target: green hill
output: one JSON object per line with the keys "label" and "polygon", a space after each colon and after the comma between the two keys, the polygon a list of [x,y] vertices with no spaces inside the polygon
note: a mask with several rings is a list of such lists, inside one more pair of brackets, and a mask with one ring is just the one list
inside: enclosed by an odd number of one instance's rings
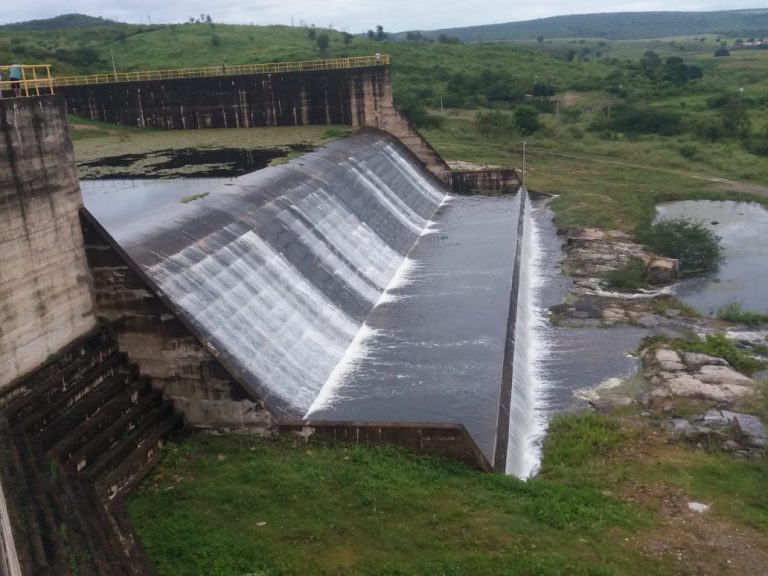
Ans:
{"label": "green hill", "polygon": [[[602,38],[611,40],[653,38],[706,34],[720,34],[734,36],[768,36],[768,9],[762,9],[706,12],[626,12],[559,16],[526,21],[426,31],[420,33],[429,38],[438,38],[441,34],[467,42],[486,42],[534,39],[540,36],[547,38]],[[395,36],[405,37],[405,33]]]}
{"label": "green hill", "polygon": [[59,30],[80,29],[98,26],[108,26],[117,24],[117,22],[112,20],[80,14],[65,14],[50,18],[33,20],[3,25],[0,25],[0,29],[4,32],[11,31],[40,31]]}

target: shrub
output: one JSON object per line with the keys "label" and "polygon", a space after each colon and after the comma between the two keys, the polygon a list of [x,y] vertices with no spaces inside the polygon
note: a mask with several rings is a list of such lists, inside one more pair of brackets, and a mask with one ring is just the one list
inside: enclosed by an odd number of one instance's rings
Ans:
{"label": "shrub", "polygon": [[644,261],[640,258],[635,257],[622,266],[605,274],[604,278],[610,286],[622,290],[633,290],[647,286],[646,275],[646,266]]}
{"label": "shrub", "polygon": [[734,301],[720,308],[717,313],[717,318],[723,320],[745,324],[752,327],[764,323],[768,322],[768,314],[743,310],[739,302]]}
{"label": "shrub", "polygon": [[720,244],[720,237],[700,223],[694,222],[684,218],[677,218],[657,222],[650,226],[648,230],[641,231],[639,235],[640,240],[656,253],[663,256],[678,259],[681,272],[687,273],[710,270],[716,268],[722,256],[722,248]]}

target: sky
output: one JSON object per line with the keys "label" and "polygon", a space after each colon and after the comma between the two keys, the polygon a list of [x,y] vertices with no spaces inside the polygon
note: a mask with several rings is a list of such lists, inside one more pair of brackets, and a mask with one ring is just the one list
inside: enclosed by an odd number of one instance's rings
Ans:
{"label": "sky", "polygon": [[214,22],[259,25],[277,24],[296,25],[309,24],[357,33],[382,25],[386,31],[427,30],[525,20],[565,14],[606,12],[675,10],[680,11],[704,11],[759,7],[762,3],[754,0],[679,0],[672,5],[666,0],[616,0],[609,5],[603,0],[541,0],[534,2],[527,0],[289,0],[145,0],[36,0],[25,2],[4,1],[0,12],[0,24],[46,18],[68,13],[81,13],[131,23],[179,23],[202,13],[210,14]]}

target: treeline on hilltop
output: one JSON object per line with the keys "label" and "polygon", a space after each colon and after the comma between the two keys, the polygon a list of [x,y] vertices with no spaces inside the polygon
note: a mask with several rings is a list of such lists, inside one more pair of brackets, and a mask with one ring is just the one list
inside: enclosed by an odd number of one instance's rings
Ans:
{"label": "treeline on hilltop", "polygon": [[425,31],[420,32],[427,37],[435,38],[442,34],[457,38],[463,42],[483,42],[534,39],[540,36],[546,38],[601,38],[614,40],[625,39],[640,39],[670,37],[697,34],[720,34],[734,36],[768,35],[768,9],[705,12],[638,12],[587,14],[558,16],[533,20]]}
{"label": "treeline on hilltop", "polygon": [[95,27],[100,26],[111,26],[119,23],[118,22],[100,17],[96,17],[80,14],[67,14],[45,19],[40,19],[2,25],[0,25],[0,30],[11,31],[38,31],[61,30],[78,29]]}

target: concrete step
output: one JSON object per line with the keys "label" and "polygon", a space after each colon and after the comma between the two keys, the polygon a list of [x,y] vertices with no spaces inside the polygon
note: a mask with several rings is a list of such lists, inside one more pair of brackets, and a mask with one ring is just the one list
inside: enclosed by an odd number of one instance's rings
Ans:
{"label": "concrete step", "polygon": [[89,368],[84,373],[41,406],[17,423],[15,427],[20,427],[30,434],[36,434],[42,431],[52,422],[58,418],[63,416],[75,405],[80,401],[89,396],[97,395],[99,387],[122,369],[123,374],[128,374],[127,357],[124,353],[116,352],[109,356],[102,362]]}
{"label": "concrete step", "polygon": [[[89,417],[81,421],[79,425],[62,435],[51,437],[51,441],[57,442],[48,448],[49,452],[56,455],[63,462],[67,462],[71,459],[71,455],[81,449],[107,428],[112,425],[137,404],[140,399],[153,392],[148,378],[140,378],[134,381],[123,382],[124,375],[116,375],[117,386],[121,388],[116,395],[93,398],[93,403],[96,407]],[[83,410],[89,410],[85,406]]]}
{"label": "concrete step", "polygon": [[116,352],[116,346],[108,348],[93,350],[80,356],[59,373],[52,374],[37,385],[26,394],[10,403],[5,411],[8,415],[11,426],[15,426],[20,422],[53,400],[75,382],[79,380],[90,369],[96,367],[106,358]]}
{"label": "concrete step", "polygon": [[58,418],[37,434],[38,439],[46,450],[50,450],[53,446],[71,436],[79,436],[78,429],[86,423],[94,418],[108,405],[118,398],[128,389],[133,390],[142,386],[149,387],[148,379],[134,380],[132,374],[120,371],[109,378],[100,388],[98,394],[90,394],[75,405],[63,416]]}
{"label": "concrete step", "polygon": [[161,456],[161,449],[165,438],[171,436],[183,427],[183,416],[179,413],[173,412],[147,434],[138,448],[106,475],[97,480],[97,494],[111,501],[129,492],[139,484]]}
{"label": "concrete step", "polygon": [[178,415],[174,413],[172,403],[168,401],[162,401],[150,412],[144,414],[140,421],[112,446],[109,451],[101,455],[95,463],[80,470],[80,475],[86,474],[88,478],[95,482],[109,474],[125,461],[146,442],[156,442],[163,437],[166,425],[170,426],[171,423],[178,424]]}
{"label": "concrete step", "polygon": [[111,451],[112,447],[120,443],[126,436],[130,436],[142,423],[146,419],[154,416],[156,406],[162,403],[162,397],[160,391],[153,390],[142,397],[127,411],[92,438],[80,449],[70,454],[68,459],[61,458],[63,465],[78,475],[82,475],[86,469],[92,466]]}

